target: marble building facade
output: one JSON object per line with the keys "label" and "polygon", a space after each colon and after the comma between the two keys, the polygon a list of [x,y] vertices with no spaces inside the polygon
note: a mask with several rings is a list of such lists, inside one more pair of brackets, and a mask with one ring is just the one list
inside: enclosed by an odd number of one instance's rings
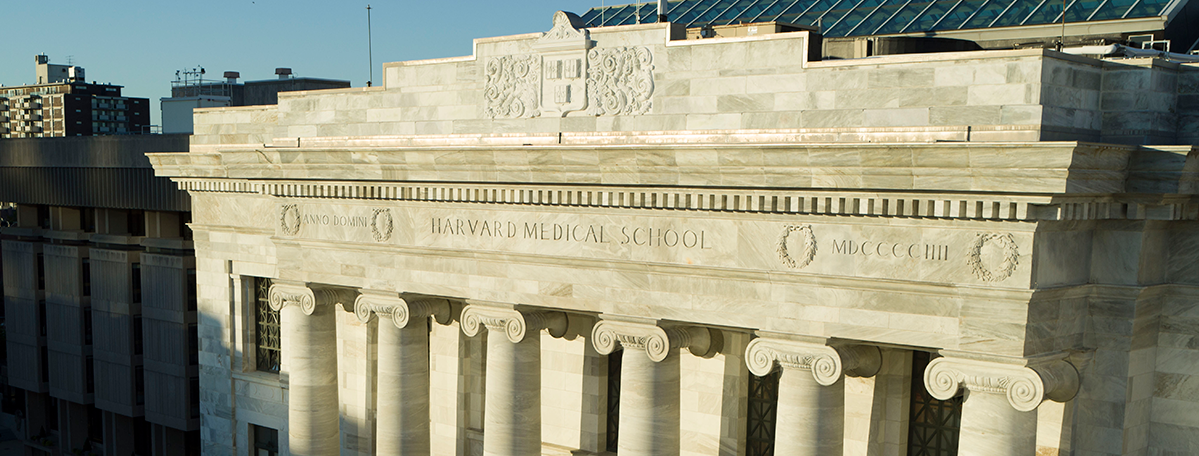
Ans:
{"label": "marble building facade", "polygon": [[[580,29],[567,13],[558,13],[549,32],[476,40],[473,56],[385,64],[383,86],[280,94],[278,106],[197,109],[190,152],[149,154],[156,171],[191,193],[199,314],[202,438],[205,454],[664,455],[759,455],[763,444],[779,455],[905,455],[914,446],[954,445],[962,455],[1182,455],[1199,450],[1199,383],[1196,161],[1199,67],[1152,59],[1098,60],[1041,50],[981,51],[817,62],[808,31],[692,41],[670,23]],[[935,403],[957,411],[942,442],[914,442],[915,409]],[[754,395],[768,378],[773,391]]]}

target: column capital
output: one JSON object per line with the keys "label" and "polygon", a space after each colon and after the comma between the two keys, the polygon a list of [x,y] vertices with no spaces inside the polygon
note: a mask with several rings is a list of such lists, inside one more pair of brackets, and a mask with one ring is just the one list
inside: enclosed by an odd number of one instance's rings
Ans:
{"label": "column capital", "polygon": [[754,375],[763,376],[770,374],[774,370],[776,363],[780,368],[809,370],[818,384],[828,386],[837,382],[843,374],[858,377],[867,377],[875,375],[881,366],[881,352],[876,346],[843,344],[832,346],[820,343],[758,337],[747,345],[745,358],[748,368]]}
{"label": "column capital", "polygon": [[356,295],[353,291],[343,288],[323,286],[309,286],[299,283],[276,282],[272,284],[269,290],[269,304],[272,309],[278,311],[288,306],[298,306],[307,315],[312,315],[318,306],[330,306],[340,303],[344,305],[352,305],[355,301]]}
{"label": "column capital", "polygon": [[1010,363],[964,358],[942,357],[932,360],[925,371],[924,382],[930,394],[937,399],[946,400],[964,389],[974,393],[1004,394],[1013,408],[1022,412],[1033,411],[1046,399],[1064,402],[1072,399],[1079,389],[1079,378],[1077,370],[1067,361],[1060,359],[1047,360],[1038,362]]}
{"label": "column capital", "polygon": [[354,312],[359,321],[367,324],[376,314],[381,318],[388,317],[396,327],[403,329],[413,320],[426,318],[432,316],[441,324],[448,324],[451,318],[451,308],[448,300],[437,298],[425,298],[408,300],[393,292],[377,292],[369,290],[361,290],[354,303]]}
{"label": "column capital", "polygon": [[709,328],[693,326],[663,327],[655,324],[630,322],[615,320],[601,320],[592,328],[592,339],[594,347],[600,354],[608,355],[619,348],[644,350],[652,361],[659,362],[666,359],[672,349],[685,347],[698,356],[709,356],[719,348],[721,337]]}
{"label": "column capital", "polygon": [[534,311],[530,312],[496,307],[483,306],[475,304],[465,306],[460,317],[463,333],[470,337],[478,335],[484,327],[490,332],[503,332],[512,343],[518,343],[523,340],[530,329],[535,332],[545,329],[554,337],[561,337],[565,334],[567,327],[567,317],[564,312],[556,311]]}

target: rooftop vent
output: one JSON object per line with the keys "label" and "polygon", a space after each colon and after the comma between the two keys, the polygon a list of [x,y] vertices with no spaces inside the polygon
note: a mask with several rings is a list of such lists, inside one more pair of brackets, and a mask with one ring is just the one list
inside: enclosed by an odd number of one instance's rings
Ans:
{"label": "rooftop vent", "polygon": [[288,79],[292,74],[292,70],[289,68],[276,68],[275,73],[281,79]]}
{"label": "rooftop vent", "polygon": [[223,75],[226,79],[229,84],[235,84],[240,76],[239,72],[233,71],[226,71]]}

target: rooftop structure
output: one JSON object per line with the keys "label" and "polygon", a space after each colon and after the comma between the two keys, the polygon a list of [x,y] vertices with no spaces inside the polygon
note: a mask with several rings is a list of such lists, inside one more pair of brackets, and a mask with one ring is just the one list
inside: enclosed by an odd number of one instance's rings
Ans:
{"label": "rooftop structure", "polygon": [[277,77],[272,79],[238,82],[241,73],[234,71],[223,72],[223,80],[203,79],[206,72],[203,68],[177,72],[176,80],[172,82],[171,97],[165,97],[161,99],[164,133],[192,133],[192,111],[197,108],[230,106],[272,105],[277,103],[278,93],[283,92],[340,88],[347,88],[351,85],[349,81],[307,77],[295,77],[291,68],[276,68],[275,73]]}
{"label": "rooftop structure", "polygon": [[[1127,42],[1130,37],[1149,34],[1153,36],[1137,38],[1136,44],[1149,41],[1171,40],[1171,51],[1184,53],[1197,48],[1199,35],[1199,2],[1184,0],[969,0],[679,0],[666,2],[665,15],[668,21],[690,28],[697,28],[765,22],[778,22],[816,28],[825,38],[872,36],[929,36],[966,39],[978,42],[986,49],[1010,48],[1016,45],[1036,44],[1066,37],[1066,44]],[[639,3],[593,8],[581,16],[585,27],[595,27],[657,22],[659,3]]]}
{"label": "rooftop structure", "polygon": [[89,83],[83,80],[84,70],[75,66],[50,64],[47,55],[37,55],[36,62],[37,84],[18,86],[0,86],[0,139],[133,134],[141,134],[149,124],[149,99],[122,96],[120,85]]}

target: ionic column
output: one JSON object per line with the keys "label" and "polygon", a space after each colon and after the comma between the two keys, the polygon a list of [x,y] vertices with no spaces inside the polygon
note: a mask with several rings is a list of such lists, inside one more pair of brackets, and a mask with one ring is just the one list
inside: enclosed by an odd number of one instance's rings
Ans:
{"label": "ionic column", "polygon": [[432,316],[444,325],[450,320],[450,305],[445,299],[425,299],[408,301],[393,293],[370,292],[364,290],[355,303],[354,312],[361,322],[367,323],[375,316],[379,316],[378,335],[377,391],[376,396],[377,411],[376,424],[377,428],[376,453],[383,455],[415,455],[428,456],[430,451],[429,346],[427,318]]}
{"label": "ionic column", "polygon": [[881,366],[881,354],[877,346],[849,345],[833,347],[822,343],[762,338],[757,338],[749,343],[746,350],[746,362],[752,374],[762,376],[770,374],[777,364],[782,370],[780,374],[776,415],[775,454],[800,456],[839,455],[843,452],[844,430],[844,407],[845,399],[843,374],[854,376],[873,376]]}
{"label": "ionic column", "polygon": [[707,356],[719,348],[719,338],[709,328],[693,327],[664,328],[656,325],[612,320],[601,320],[592,329],[592,342],[598,353],[606,355],[622,348],[618,453],[622,456],[678,455],[680,450],[680,384],[679,349],[687,346],[694,355]]}
{"label": "ionic column", "polygon": [[339,415],[335,303],[353,303],[357,294],[345,289],[317,287],[280,283],[275,283],[270,290],[270,307],[280,311],[282,337],[288,341],[283,352],[283,364],[289,373],[288,428],[288,442],[291,454],[298,456],[333,456],[339,454]]}
{"label": "ionic column", "polygon": [[944,401],[964,390],[965,396],[962,412],[958,454],[962,456],[1032,456],[1036,454],[1037,407],[1046,399],[1062,402],[1072,399],[1079,389],[1078,372],[1064,359],[1026,365],[1023,359],[1013,364],[972,359],[942,357],[931,361],[925,371],[924,383],[931,395]]}
{"label": "ionic column", "polygon": [[541,384],[540,329],[548,329],[552,336],[561,337],[567,329],[567,316],[561,312],[523,312],[511,309],[470,305],[463,309],[460,319],[463,332],[470,337],[477,336],[485,327],[489,333],[487,340],[486,383],[484,422],[484,456],[524,456],[541,454]]}

